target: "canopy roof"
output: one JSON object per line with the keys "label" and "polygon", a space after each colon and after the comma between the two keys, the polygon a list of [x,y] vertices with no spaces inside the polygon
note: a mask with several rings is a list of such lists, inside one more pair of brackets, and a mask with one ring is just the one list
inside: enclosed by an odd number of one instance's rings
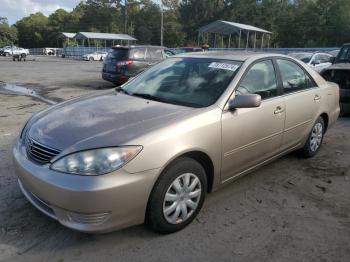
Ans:
{"label": "canopy roof", "polygon": [[75,37],[76,33],[74,33],[62,32],[61,35],[62,36],[66,38],[70,38],[71,39]]}
{"label": "canopy roof", "polygon": [[242,30],[256,32],[264,33],[268,34],[272,34],[272,32],[256,27],[249,25],[232,22],[220,20],[218,20],[200,28],[198,32],[205,33],[215,33],[225,35],[233,34],[238,33]]}
{"label": "canopy roof", "polygon": [[138,40],[129,35],[125,34],[114,34],[104,33],[86,32],[79,32],[73,37],[76,39],[90,39],[109,40],[124,40],[135,41]]}

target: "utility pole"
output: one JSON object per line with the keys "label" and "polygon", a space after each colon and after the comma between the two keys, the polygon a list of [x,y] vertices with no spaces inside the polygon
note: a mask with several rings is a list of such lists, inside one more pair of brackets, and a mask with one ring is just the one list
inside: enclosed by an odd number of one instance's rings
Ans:
{"label": "utility pole", "polygon": [[127,0],[125,0],[125,5],[124,10],[125,20],[124,18],[125,22],[124,20],[125,23],[124,28],[125,26],[124,30],[125,34],[128,34],[127,29]]}
{"label": "utility pole", "polygon": [[164,21],[163,6],[163,0],[159,0],[161,1],[161,46],[163,46],[164,30]]}

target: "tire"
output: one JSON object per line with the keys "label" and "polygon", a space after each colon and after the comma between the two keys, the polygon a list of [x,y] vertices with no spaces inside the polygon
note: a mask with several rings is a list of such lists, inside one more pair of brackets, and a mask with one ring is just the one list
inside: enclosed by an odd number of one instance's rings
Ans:
{"label": "tire", "polygon": [[306,142],[304,146],[299,152],[300,157],[309,158],[313,157],[317,154],[321,147],[323,140],[325,132],[325,123],[322,117],[318,117],[318,118],[313,126],[311,131]]}
{"label": "tire", "polygon": [[[207,178],[204,168],[196,161],[190,158],[182,157],[176,160],[166,168],[157,181],[152,191],[148,204],[146,214],[146,223],[152,230],[162,234],[174,233],[184,228],[192,222],[199,212],[204,202],[207,188]],[[185,184],[192,186],[193,190],[183,185]],[[168,201],[165,200],[166,195],[172,198],[168,198]]]}
{"label": "tire", "polygon": [[89,61],[94,61],[94,59],[95,58],[91,57],[90,56]]}

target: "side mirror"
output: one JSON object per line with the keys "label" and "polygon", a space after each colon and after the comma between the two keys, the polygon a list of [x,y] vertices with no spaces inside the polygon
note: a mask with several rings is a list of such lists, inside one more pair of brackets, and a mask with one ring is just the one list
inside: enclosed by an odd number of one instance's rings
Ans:
{"label": "side mirror", "polygon": [[229,110],[231,110],[241,108],[252,108],[259,107],[261,104],[261,96],[256,94],[246,94],[244,95],[236,95],[235,98],[230,101],[229,102]]}

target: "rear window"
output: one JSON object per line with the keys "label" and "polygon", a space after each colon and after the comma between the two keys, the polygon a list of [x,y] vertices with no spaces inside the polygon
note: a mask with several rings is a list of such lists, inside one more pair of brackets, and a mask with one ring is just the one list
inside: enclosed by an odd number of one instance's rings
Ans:
{"label": "rear window", "polygon": [[161,60],[163,57],[162,49],[148,48],[147,55],[147,59],[157,60]]}
{"label": "rear window", "polygon": [[144,59],[145,57],[145,48],[134,48],[130,50],[129,58],[132,59]]}
{"label": "rear window", "polygon": [[128,49],[122,48],[115,48],[117,49],[113,49],[109,50],[108,54],[107,59],[112,60],[122,60],[127,59],[128,53]]}

